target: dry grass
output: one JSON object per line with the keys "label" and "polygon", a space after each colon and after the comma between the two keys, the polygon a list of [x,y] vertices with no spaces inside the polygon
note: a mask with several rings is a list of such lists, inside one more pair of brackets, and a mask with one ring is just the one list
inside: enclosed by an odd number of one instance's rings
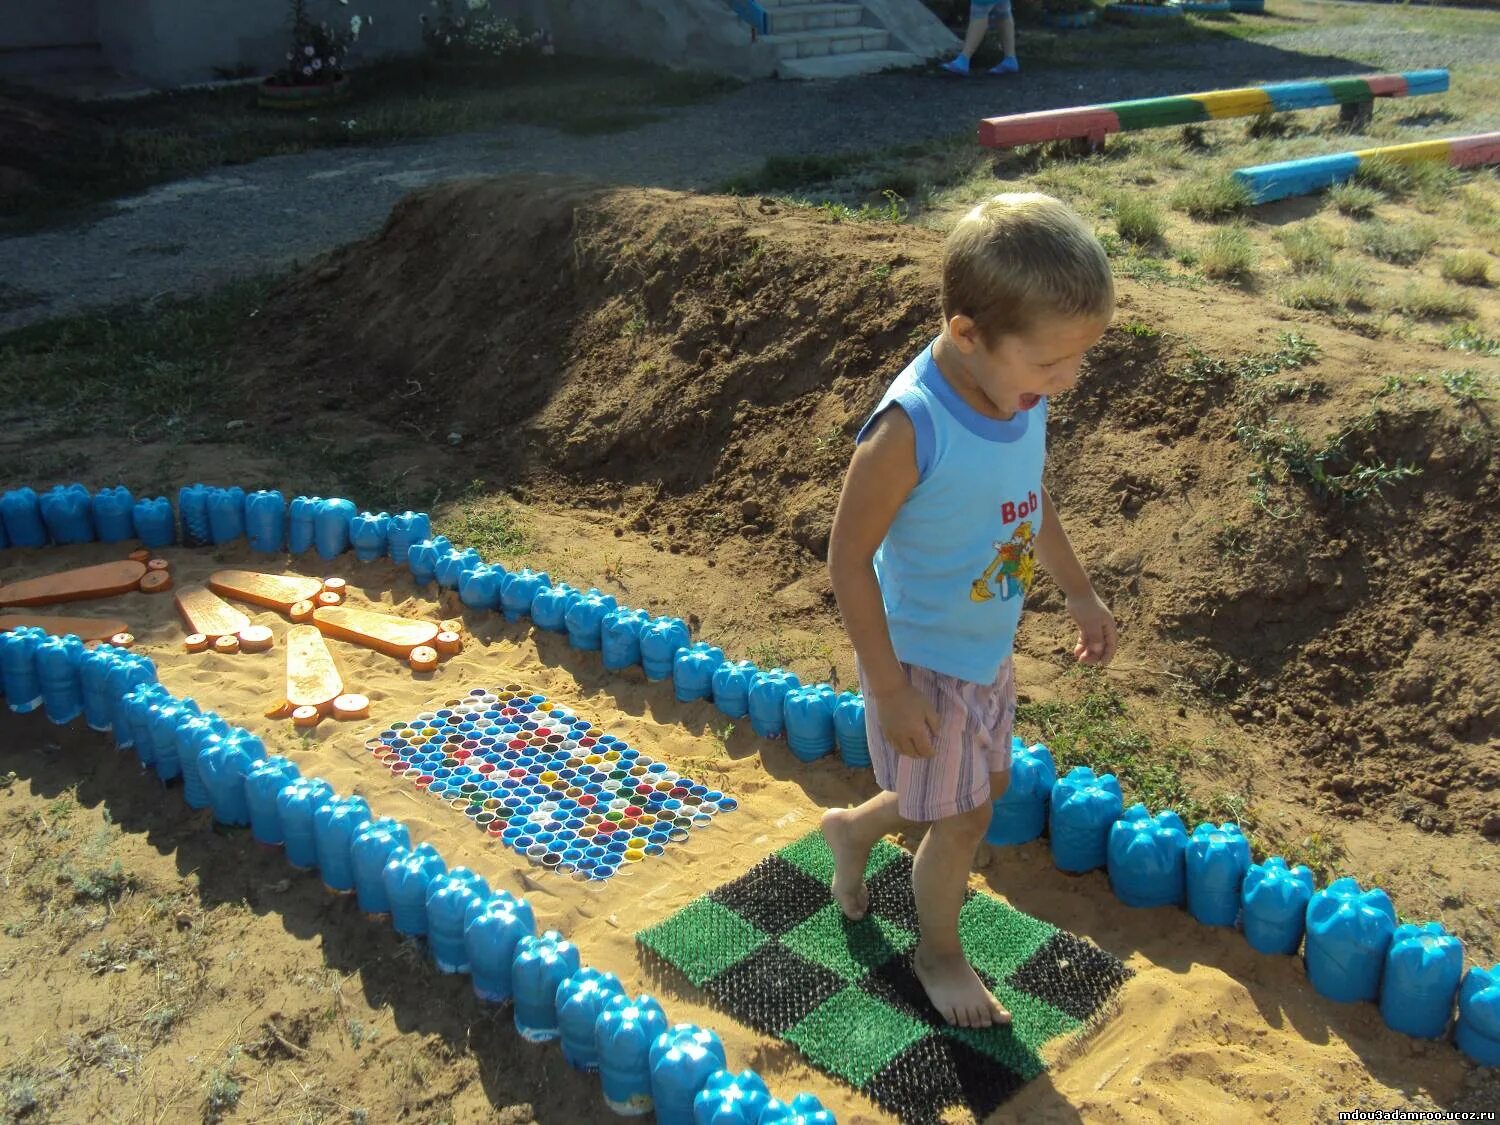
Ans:
{"label": "dry grass", "polygon": [[1488,256],[1478,251],[1467,250],[1447,255],[1442,259],[1440,270],[1443,279],[1465,285],[1479,287],[1487,287],[1490,283],[1490,261]]}

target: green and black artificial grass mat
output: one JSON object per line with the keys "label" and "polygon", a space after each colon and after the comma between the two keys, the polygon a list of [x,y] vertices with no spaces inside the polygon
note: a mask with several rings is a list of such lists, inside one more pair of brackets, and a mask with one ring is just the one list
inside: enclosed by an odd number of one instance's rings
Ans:
{"label": "green and black artificial grass mat", "polygon": [[991,895],[969,892],[959,918],[964,950],[986,984],[1013,1014],[1011,1025],[977,1030],[950,1027],[930,1004],[910,964],[919,933],[908,852],[883,840],[875,846],[867,871],[871,910],[861,922],[848,922],[830,894],[834,860],[820,832],[813,831],[635,938],[682,973],[732,1018],[795,1045],[814,1065],[847,1082],[908,1125],[939,1123],[950,1109],[963,1108],[981,1120],[1047,1067],[1044,1054],[1078,1037],[1109,1013],[1117,989],[1132,974],[1119,960],[1084,940],[1016,910]]}

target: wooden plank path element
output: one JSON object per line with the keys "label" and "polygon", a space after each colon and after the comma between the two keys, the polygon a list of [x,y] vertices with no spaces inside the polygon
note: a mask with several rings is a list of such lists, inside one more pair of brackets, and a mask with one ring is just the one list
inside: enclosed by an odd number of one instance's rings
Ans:
{"label": "wooden plank path element", "polygon": [[146,564],[128,560],[75,569],[13,583],[0,588],[0,606],[37,606],[116,596],[136,590],[147,571]]}
{"label": "wooden plank path element", "polygon": [[407,660],[414,648],[432,645],[440,630],[437,624],[341,605],[318,607],[313,614],[313,624],[329,636],[368,647],[402,660]]}
{"label": "wooden plank path element", "polygon": [[320,579],[268,574],[241,570],[221,570],[213,573],[209,579],[209,588],[223,596],[286,612],[297,602],[315,598],[324,587]]}
{"label": "wooden plank path element", "polygon": [[0,632],[26,626],[41,628],[55,636],[73,634],[85,641],[107,639],[115,635],[129,632],[128,622],[117,619],[18,614],[0,615]]}
{"label": "wooden plank path element", "polygon": [[1351,178],[1365,160],[1377,159],[1406,162],[1439,161],[1454,167],[1466,167],[1500,163],[1500,131],[1455,138],[1423,141],[1344,153],[1329,154],[1236,169],[1231,175],[1247,188],[1253,202],[1258,204],[1315,192]]}
{"label": "wooden plank path element", "polygon": [[297,625],[288,630],[286,640],[287,658],[286,703],[289,708],[312,707],[322,711],[344,692],[341,672],[320,631],[312,625]]}
{"label": "wooden plank path element", "polygon": [[979,143],[996,149],[1061,140],[1080,140],[1098,146],[1108,134],[1131,130],[1189,124],[1231,117],[1290,111],[1321,106],[1369,106],[1375,98],[1412,96],[1447,91],[1449,84],[1448,70],[1439,69],[1265,85],[1205,92],[1182,96],[1156,97],[985,118],[979,125]]}
{"label": "wooden plank path element", "polygon": [[200,634],[212,641],[224,636],[237,635],[251,625],[250,619],[201,584],[182,587],[174,596],[177,608],[190,633]]}

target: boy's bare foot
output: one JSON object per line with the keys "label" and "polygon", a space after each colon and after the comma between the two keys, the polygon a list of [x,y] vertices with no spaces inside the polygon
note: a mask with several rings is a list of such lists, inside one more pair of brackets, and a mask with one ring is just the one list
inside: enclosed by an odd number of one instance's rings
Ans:
{"label": "boy's bare foot", "polygon": [[863,877],[865,865],[868,861],[868,849],[862,850],[853,837],[848,823],[852,809],[834,809],[826,812],[821,821],[821,828],[835,860],[835,873],[831,888],[833,897],[847,918],[854,921],[862,920],[868,912],[869,896]]}
{"label": "boy's bare foot", "polygon": [[913,958],[913,969],[931,1001],[947,1022],[962,1027],[978,1028],[1009,1024],[1012,1016],[986,988],[972,967],[962,955],[933,956],[925,952],[919,943]]}

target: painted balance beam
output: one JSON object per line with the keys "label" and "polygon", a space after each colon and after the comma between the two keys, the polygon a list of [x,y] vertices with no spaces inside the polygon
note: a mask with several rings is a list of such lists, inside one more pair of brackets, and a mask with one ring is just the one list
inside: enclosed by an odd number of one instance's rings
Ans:
{"label": "painted balance beam", "polygon": [[1368,104],[1378,97],[1400,97],[1444,92],[1450,87],[1448,70],[1438,69],[1227,89],[1182,96],[1150,98],[986,118],[979,125],[979,142],[992,149],[1073,139],[1099,144],[1109,133],[1196,123],[1218,119],[1324,106]]}
{"label": "painted balance beam", "polygon": [[1441,161],[1455,167],[1468,167],[1500,163],[1500,131],[1456,138],[1426,141],[1320,156],[1238,169],[1233,172],[1233,178],[1247,188],[1254,203],[1263,203],[1322,190],[1352,177],[1363,162],[1375,158],[1399,161]]}

